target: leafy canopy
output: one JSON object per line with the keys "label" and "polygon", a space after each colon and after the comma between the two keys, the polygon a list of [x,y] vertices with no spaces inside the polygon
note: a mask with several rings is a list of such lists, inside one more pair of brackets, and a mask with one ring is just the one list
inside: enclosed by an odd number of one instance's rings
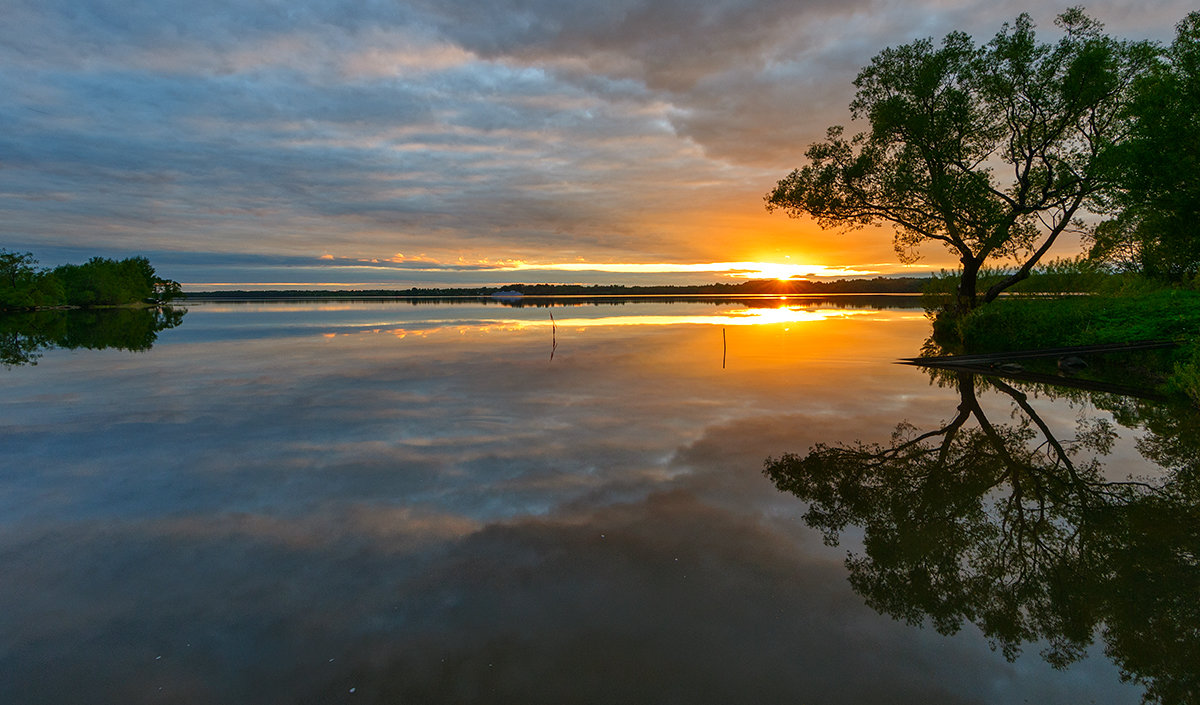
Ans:
{"label": "leafy canopy", "polygon": [[767,210],[781,209],[793,217],[810,216],[823,226],[853,229],[868,225],[889,224],[895,227],[895,248],[902,261],[915,261],[919,244],[939,242],[958,256],[963,268],[958,305],[965,310],[977,305],[976,279],[981,266],[992,260],[1014,260],[1018,269],[982,294],[985,303],[1025,277],[1063,232],[1081,226],[1078,217],[1116,187],[1112,170],[1104,168],[1111,147],[1126,137],[1131,123],[1123,108],[1134,80],[1153,64],[1153,44],[1116,41],[1102,33],[1101,26],[1077,8],[1061,14],[1056,23],[1064,34],[1055,45],[1038,42],[1030,16],[1023,14],[982,47],[961,31],[948,34],[937,47],[929,38],[880,52],[857,76],[857,94],[850,106],[852,119],[868,121],[871,130],[847,138],[841,126],[830,127],[824,142],[813,144],[806,153],[809,164],[783,178],[766,197]]}
{"label": "leafy canopy", "polygon": [[1118,217],[1100,226],[1094,234],[1091,255],[1125,269],[1160,278],[1176,280],[1200,274],[1200,154],[1200,34],[1200,12],[1193,12],[1177,25],[1177,37],[1148,72],[1137,80],[1128,109],[1133,128],[1129,137],[1117,150],[1112,164],[1123,187],[1114,201]]}
{"label": "leafy canopy", "polygon": [[0,311],[69,305],[75,306],[117,305],[134,303],[145,300],[169,301],[182,295],[181,287],[177,282],[159,277],[147,258],[138,256],[119,260],[95,257],[80,265],[66,264],[51,270],[36,270],[37,260],[29,253],[19,253],[0,248]]}

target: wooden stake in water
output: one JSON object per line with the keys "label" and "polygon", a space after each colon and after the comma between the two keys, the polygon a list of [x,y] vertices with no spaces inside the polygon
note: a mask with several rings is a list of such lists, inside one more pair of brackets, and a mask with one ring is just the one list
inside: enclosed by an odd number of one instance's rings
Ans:
{"label": "wooden stake in water", "polygon": [[556,324],[554,320],[552,311],[548,313],[550,313],[550,318],[552,325],[552,348],[550,356],[550,360],[552,361],[556,350],[557,345],[556,336]]}
{"label": "wooden stake in water", "polygon": [[722,356],[722,369],[725,369],[726,365],[727,346],[726,341],[726,330],[724,326],[722,330],[723,355]]}

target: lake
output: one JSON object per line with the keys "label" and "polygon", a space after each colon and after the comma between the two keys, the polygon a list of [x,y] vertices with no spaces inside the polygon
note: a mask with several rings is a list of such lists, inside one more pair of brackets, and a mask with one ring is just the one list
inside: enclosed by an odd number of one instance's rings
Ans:
{"label": "lake", "polygon": [[66,317],[36,324],[37,336],[7,330],[0,408],[0,689],[6,703],[797,703],[1138,703],[1144,695],[1186,703],[1200,678],[1197,518],[1200,453],[1195,415],[1138,399],[895,364],[920,353],[930,325],[913,297],[422,302],[418,301],[188,302],[186,314],[120,323],[130,334],[101,334]]}

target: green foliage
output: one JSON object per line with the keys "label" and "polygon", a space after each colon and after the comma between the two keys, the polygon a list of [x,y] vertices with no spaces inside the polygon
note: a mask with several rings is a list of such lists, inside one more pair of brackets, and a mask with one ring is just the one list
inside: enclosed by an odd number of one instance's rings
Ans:
{"label": "green foliage", "polygon": [[153,297],[155,276],[154,269],[145,257],[136,257],[118,261],[95,256],[83,265],[63,265],[54,269],[53,273],[63,284],[67,293],[67,304],[79,306],[114,305],[139,301]]}
{"label": "green foliage", "polygon": [[1192,341],[1184,347],[1177,356],[1172,375],[1168,382],[1169,389],[1190,399],[1195,405],[1200,406],[1200,339]]}
{"label": "green foliage", "polygon": [[[1015,296],[1023,295],[1032,296],[1125,292],[1133,282],[1141,282],[1140,278],[1113,273],[1107,266],[1095,260],[1081,257],[1057,259],[1035,266],[1027,278],[1013,285],[1009,293]],[[943,270],[926,281],[922,291],[924,308],[932,316],[938,316],[950,310],[961,285],[961,277],[956,273]],[[989,288],[1003,281],[1014,273],[1011,269],[985,268],[980,270],[976,282],[976,292],[981,295]],[[1161,285],[1150,282],[1147,287],[1153,290],[1162,289]]]}
{"label": "green foliage", "polygon": [[808,148],[808,165],[782,179],[766,197],[767,210],[781,209],[793,217],[810,216],[826,227],[858,228],[872,223],[895,226],[895,247],[902,260],[913,260],[921,243],[941,243],[958,257],[962,266],[954,304],[961,312],[975,307],[980,297],[978,278],[986,265],[1013,259],[1017,267],[982,291],[985,303],[1025,278],[1062,233],[1079,226],[1078,217],[1115,186],[1112,171],[1101,168],[1111,147],[1126,135],[1131,121],[1121,107],[1128,99],[1131,83],[1151,66],[1155,55],[1151,44],[1117,41],[1102,34],[1098,24],[1075,8],[1058,17],[1063,36],[1055,45],[1037,42],[1029,15],[1021,15],[982,47],[964,33],[949,33],[937,48],[930,39],[882,51],[857,77],[851,117],[869,121],[870,131],[846,138],[841,127],[830,127],[825,141]]}
{"label": "green foliage", "polygon": [[17,253],[0,249],[0,310],[27,309],[68,305],[73,306],[122,305],[147,300],[169,301],[182,295],[179,284],[157,276],[146,257],[133,257],[121,261],[96,257],[81,265],[62,265],[50,271],[34,269],[37,262],[30,253]]}
{"label": "green foliage", "polygon": [[0,310],[59,305],[62,301],[63,295],[62,284],[42,270],[36,269],[37,260],[29,253],[19,253],[0,248]]}
{"label": "green foliage", "polygon": [[154,295],[157,300],[165,302],[185,297],[180,284],[173,280],[166,279],[155,277],[153,284]]}
{"label": "green foliage", "polygon": [[943,315],[934,321],[935,340],[946,350],[970,353],[997,352],[1145,340],[1174,340],[1183,342],[1179,349],[1148,356],[1143,362],[1147,376],[1169,393],[1190,398],[1194,404],[1200,405],[1200,310],[1200,292],[1158,285],[1141,278],[1120,279],[1126,285],[1113,294],[1048,298],[1014,297],[1004,299],[960,317]]}
{"label": "green foliage", "polygon": [[1200,293],[1177,289],[1161,289],[1153,293],[1137,297],[1111,296],[1074,296],[1050,299],[1022,298],[1007,299],[977,310],[962,318],[960,326],[964,348],[972,352],[985,352],[1156,339],[1187,339],[1200,336]]}
{"label": "green foliage", "polygon": [[1030,277],[1012,286],[1012,292],[1020,294],[1053,294],[1057,295],[1085,293],[1102,291],[1113,284],[1113,275],[1101,264],[1084,256],[1070,258],[1060,258],[1039,265],[1033,269]]}
{"label": "green foliage", "polygon": [[1200,12],[1192,12],[1178,25],[1175,41],[1162,51],[1159,62],[1136,82],[1127,110],[1133,121],[1131,135],[1113,151],[1110,167],[1123,186],[1114,203],[1119,217],[1098,227],[1093,235],[1092,256],[1126,269],[1174,281],[1196,276],[1200,269],[1200,182],[1195,178],[1200,166],[1200,124],[1194,117],[1200,113]]}
{"label": "green foliage", "polygon": [[37,274],[33,266],[37,264],[31,253],[22,253],[12,252],[6,249],[0,249],[0,283],[9,287],[15,288]]}

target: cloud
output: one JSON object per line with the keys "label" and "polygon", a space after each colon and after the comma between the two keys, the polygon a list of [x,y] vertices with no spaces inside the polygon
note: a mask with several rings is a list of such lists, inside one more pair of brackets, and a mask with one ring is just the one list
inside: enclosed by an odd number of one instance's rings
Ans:
{"label": "cloud", "polygon": [[[853,75],[882,47],[961,28],[987,37],[1019,8],[991,3],[852,1],[725,0],[700,6],[677,0],[400,2],[357,5],[321,0],[262,6],[231,2],[14,0],[0,29],[0,57],[8,68],[0,78],[0,239],[49,247],[86,242],[93,247],[318,256],[326,251],[382,259],[397,251],[423,252],[437,260],[575,258],[609,262],[748,260],[752,250],[791,248],[797,231],[761,212],[761,194],[799,162],[804,147],[830,124],[845,122]],[[1179,1],[1135,13],[1117,2],[1092,8],[1114,31],[1168,38],[1172,24],[1190,8]],[[889,254],[886,239],[845,246],[858,261],[878,261]]]}

